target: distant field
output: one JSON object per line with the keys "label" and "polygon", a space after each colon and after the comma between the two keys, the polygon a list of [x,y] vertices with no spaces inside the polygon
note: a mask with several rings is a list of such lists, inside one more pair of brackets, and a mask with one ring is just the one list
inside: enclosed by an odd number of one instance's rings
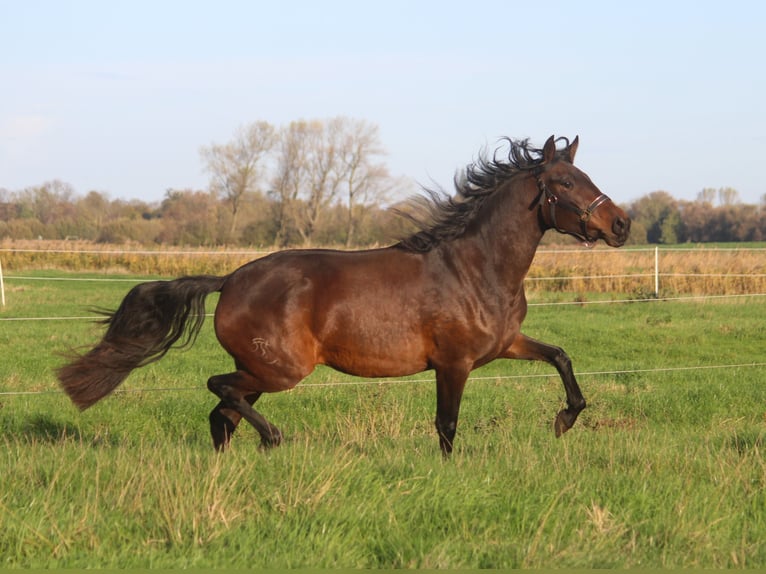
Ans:
{"label": "distant field", "polygon": [[[431,372],[393,383],[360,381],[321,368],[294,391],[264,397],[258,407],[286,433],[286,443],[270,452],[260,452],[255,431],[242,427],[224,456],[212,453],[206,416],[217,400],[204,388],[207,376],[231,370],[231,361],[216,343],[209,320],[193,350],[175,353],[131,375],[121,391],[81,414],[58,389],[52,372],[67,349],[94,343],[101,328],[84,319],[88,307],[115,307],[136,278],[170,271],[156,268],[140,274],[73,273],[8,266],[3,252],[7,302],[0,316],[0,566],[43,568],[307,567],[435,568],[460,567],[766,567],[766,388],[765,384],[766,297],[596,304],[587,302],[640,297],[642,290],[533,290],[533,301],[579,303],[531,307],[524,332],[567,349],[589,405],[571,432],[556,440],[551,423],[565,396],[560,382],[548,366],[502,361],[475,372],[465,392],[454,457],[443,462],[433,426],[435,395]],[[722,263],[714,257],[696,265],[707,273],[736,268],[763,273],[764,253],[747,253]],[[544,273],[567,269],[571,277],[591,273],[586,254],[551,258]],[[631,271],[646,268],[644,251],[628,256]]]}

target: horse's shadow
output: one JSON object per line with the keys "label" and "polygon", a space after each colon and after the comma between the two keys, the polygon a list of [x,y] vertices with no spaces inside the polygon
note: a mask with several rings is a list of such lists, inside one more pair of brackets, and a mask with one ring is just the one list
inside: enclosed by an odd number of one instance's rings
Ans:
{"label": "horse's shadow", "polygon": [[[0,427],[6,426],[2,432],[8,439],[31,445],[35,444],[56,446],[77,445],[93,448],[107,448],[124,446],[135,442],[135,437],[120,431],[114,432],[109,426],[101,424],[93,425],[85,424],[81,426],[75,421],[59,418],[54,414],[36,414],[19,423],[4,426],[0,420]],[[200,443],[200,439],[196,434],[190,433],[176,436],[174,440],[187,445],[196,445]]]}
{"label": "horse's shadow", "polygon": [[76,426],[46,414],[39,414],[31,417],[20,426],[19,434],[30,442],[34,443],[59,444],[66,442],[92,442],[93,439]]}

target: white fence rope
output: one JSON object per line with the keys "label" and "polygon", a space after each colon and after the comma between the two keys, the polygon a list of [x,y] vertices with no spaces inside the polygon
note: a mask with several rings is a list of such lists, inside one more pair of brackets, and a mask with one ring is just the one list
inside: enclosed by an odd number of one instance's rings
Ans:
{"label": "white fence rope", "polygon": [[66,281],[79,282],[123,282],[138,283],[153,280],[149,278],[115,278],[93,277],[55,277],[33,276],[24,276],[12,275],[10,276],[6,276],[6,279],[29,281],[51,281],[55,282],[59,281],[68,282]]}
{"label": "white fence rope", "polygon": [[224,251],[180,250],[111,250],[107,249],[103,250],[91,249],[45,249],[23,248],[0,248],[0,252],[36,253],[73,254],[100,255],[135,255],[158,256],[191,255],[237,255],[264,256],[272,253],[271,251],[229,250]]}
{"label": "white fence rope", "polygon": [[[95,277],[52,277],[36,276],[6,275],[4,279],[32,281],[63,281],[86,282],[138,282],[156,280],[156,278],[117,278]],[[639,278],[655,277],[655,273],[637,273],[631,274],[591,275],[535,277],[526,277],[524,281],[558,281]],[[660,272],[658,277],[689,277],[712,278],[744,278],[748,277],[759,278],[766,277],[766,273],[664,273]]]}
{"label": "white fence rope", "polygon": [[[613,304],[641,303],[676,302],[697,301],[711,299],[738,299],[750,297],[766,297],[766,293],[753,293],[749,294],[711,295],[704,295],[655,298],[616,299],[608,300],[580,301],[548,302],[538,303],[530,302],[527,307],[566,306],[576,305],[574,306]],[[59,316],[37,317],[0,317],[0,322],[47,321],[70,321],[89,320],[94,321],[99,320],[100,316],[96,315],[89,316]],[[208,313],[205,317],[212,317],[214,314]]]}
{"label": "white fence rope", "polygon": [[[38,253],[100,255],[128,255],[161,256],[188,255],[211,256],[241,255],[252,256],[265,256],[275,252],[270,250],[146,250],[114,249],[52,249],[1,247],[0,253]],[[598,255],[617,255],[631,253],[671,253],[675,252],[686,253],[748,252],[766,252],[766,247],[692,247],[684,248],[670,247],[649,246],[645,247],[623,247],[619,249],[604,249],[582,248],[561,249],[540,247],[537,251],[537,255],[584,253]]]}
{"label": "white fence rope", "polygon": [[604,304],[644,303],[673,301],[677,302],[696,301],[711,299],[735,299],[749,297],[757,297],[766,296],[766,293],[754,293],[752,294],[709,295],[695,295],[672,297],[623,299],[607,300],[581,301],[550,302],[540,303],[528,303],[529,307],[537,306],[541,307],[548,306],[555,306],[574,305],[581,306],[585,305]]}
{"label": "white fence rope", "polygon": [[[761,368],[766,367],[766,362],[732,364],[672,367],[664,367],[641,369],[593,371],[579,372],[575,373],[576,377],[581,379],[586,377],[668,373],[679,372],[745,368]],[[319,383],[302,383],[287,392],[317,388],[359,386],[407,385],[412,384],[435,383],[435,378],[421,378],[417,379],[394,379],[354,380]],[[467,382],[484,382],[548,378],[558,379],[556,372],[544,374],[499,375],[491,376],[469,377]],[[123,388],[114,391],[115,394],[154,392],[188,392],[205,390],[204,384],[192,387]],[[35,391],[0,391],[0,396],[23,396],[53,394],[65,395],[58,389]]]}

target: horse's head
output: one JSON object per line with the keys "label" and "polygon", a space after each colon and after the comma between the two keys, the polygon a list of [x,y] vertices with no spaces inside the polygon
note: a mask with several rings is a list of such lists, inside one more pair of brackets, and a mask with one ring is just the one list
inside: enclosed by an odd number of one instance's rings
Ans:
{"label": "horse's head", "polygon": [[630,220],[627,214],[598,189],[586,174],[574,166],[573,162],[579,142],[577,137],[563,150],[556,150],[556,139],[552,135],[546,142],[543,149],[543,161],[535,172],[539,193],[539,204],[543,221],[548,227],[573,236],[590,244],[602,239],[609,245],[615,247],[622,246],[628,238],[630,227]]}

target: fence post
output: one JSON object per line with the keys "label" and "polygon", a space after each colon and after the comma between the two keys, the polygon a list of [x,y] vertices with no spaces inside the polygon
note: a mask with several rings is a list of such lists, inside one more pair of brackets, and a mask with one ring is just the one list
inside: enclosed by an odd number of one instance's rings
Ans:
{"label": "fence post", "polygon": [[2,305],[4,308],[6,304],[5,300],[4,283],[3,278],[2,265],[0,260],[0,298]]}
{"label": "fence post", "polygon": [[655,290],[654,288],[655,294],[655,298],[659,299],[659,251],[658,246],[655,246]]}

